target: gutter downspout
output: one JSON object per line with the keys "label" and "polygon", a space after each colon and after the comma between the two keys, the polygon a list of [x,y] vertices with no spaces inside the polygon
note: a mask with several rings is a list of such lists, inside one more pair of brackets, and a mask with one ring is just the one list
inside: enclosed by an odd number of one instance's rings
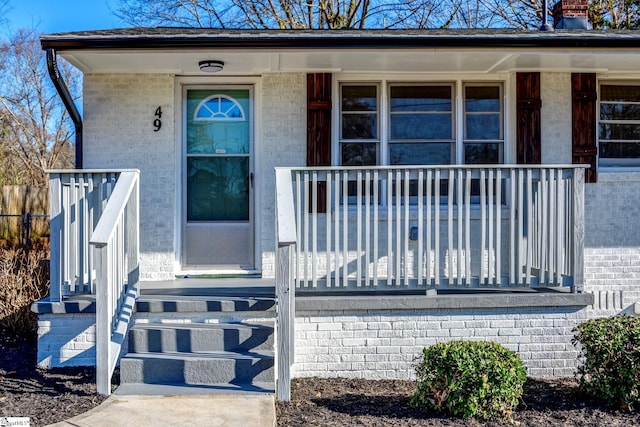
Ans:
{"label": "gutter downspout", "polygon": [[58,66],[56,52],[54,48],[48,48],[46,51],[47,66],[49,75],[59,95],[75,126],[75,169],[82,169],[83,165],[83,125],[81,116],[70,94],[67,86],[61,76]]}

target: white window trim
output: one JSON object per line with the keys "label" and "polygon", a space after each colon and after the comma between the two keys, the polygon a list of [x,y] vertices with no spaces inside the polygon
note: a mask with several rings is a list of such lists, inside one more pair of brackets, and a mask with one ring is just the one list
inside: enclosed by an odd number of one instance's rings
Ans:
{"label": "white window trim", "polygon": [[332,165],[337,166],[341,165],[340,129],[341,121],[341,84],[363,84],[378,85],[380,97],[379,102],[379,165],[388,165],[389,161],[388,138],[388,90],[389,84],[405,83],[412,84],[425,84],[452,83],[455,93],[453,110],[455,119],[454,137],[456,154],[455,159],[455,164],[464,164],[464,120],[458,118],[464,117],[464,106],[462,96],[465,84],[500,84],[502,88],[503,150],[503,164],[515,163],[515,121],[511,118],[515,116],[514,105],[515,93],[514,78],[512,74],[479,75],[475,74],[460,74],[455,76],[435,74],[392,74],[382,75],[339,73],[333,73],[332,90],[332,141],[331,145]]}
{"label": "white window trim", "polygon": [[597,152],[597,166],[598,172],[640,172],[640,158],[636,159],[624,159],[614,160],[604,159],[600,157],[600,110],[601,98],[600,89],[602,85],[617,85],[640,86],[640,80],[637,76],[607,76],[597,77],[596,84],[597,97],[596,108],[596,127],[595,132]]}

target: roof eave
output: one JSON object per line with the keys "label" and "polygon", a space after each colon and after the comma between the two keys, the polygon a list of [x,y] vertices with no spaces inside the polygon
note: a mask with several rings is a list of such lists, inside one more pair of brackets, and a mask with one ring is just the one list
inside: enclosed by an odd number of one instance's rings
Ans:
{"label": "roof eave", "polygon": [[640,38],[614,34],[596,33],[592,36],[540,34],[480,36],[465,35],[437,36],[395,36],[379,37],[346,36],[332,37],[327,35],[310,37],[288,36],[276,37],[211,35],[207,36],[174,36],[152,37],[146,36],[124,37],[101,37],[43,36],[41,40],[42,49],[69,50],[134,50],[138,49],[155,50],[192,49],[378,49],[461,48],[640,48]]}

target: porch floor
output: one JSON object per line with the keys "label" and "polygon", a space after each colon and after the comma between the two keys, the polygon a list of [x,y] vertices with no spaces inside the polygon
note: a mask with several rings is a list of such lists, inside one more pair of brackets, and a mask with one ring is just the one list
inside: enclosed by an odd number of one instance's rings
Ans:
{"label": "porch floor", "polygon": [[226,278],[178,278],[174,280],[162,281],[140,281],[140,295],[169,296],[203,296],[248,297],[275,297],[275,290],[274,279],[253,277],[230,277]]}

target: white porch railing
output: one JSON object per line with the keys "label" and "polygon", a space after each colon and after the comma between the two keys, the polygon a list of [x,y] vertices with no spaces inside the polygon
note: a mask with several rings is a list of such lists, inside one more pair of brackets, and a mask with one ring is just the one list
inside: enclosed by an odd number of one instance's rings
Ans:
{"label": "white porch railing", "polygon": [[295,288],[300,292],[331,291],[335,292],[417,290],[433,293],[434,289],[545,287],[569,286],[575,293],[583,290],[584,200],[584,166],[562,166],[482,166],[330,168],[276,168],[276,281],[278,345],[277,358],[278,371],[277,400],[290,400],[290,368],[294,361]]}
{"label": "white porch railing", "polygon": [[285,185],[292,186],[297,243],[291,268],[298,289],[302,291],[324,291],[467,288],[538,287],[570,286],[577,291],[582,289],[583,217],[584,170],[582,166],[513,166],[372,167],[366,168],[303,168],[279,169],[279,173],[289,172],[290,180]]}
{"label": "white porch railing", "polygon": [[50,171],[51,213],[51,284],[50,299],[54,302],[75,294],[96,294],[96,380],[99,393],[110,395],[110,381],[119,355],[133,307],[139,274],[139,170],[112,171]]}

